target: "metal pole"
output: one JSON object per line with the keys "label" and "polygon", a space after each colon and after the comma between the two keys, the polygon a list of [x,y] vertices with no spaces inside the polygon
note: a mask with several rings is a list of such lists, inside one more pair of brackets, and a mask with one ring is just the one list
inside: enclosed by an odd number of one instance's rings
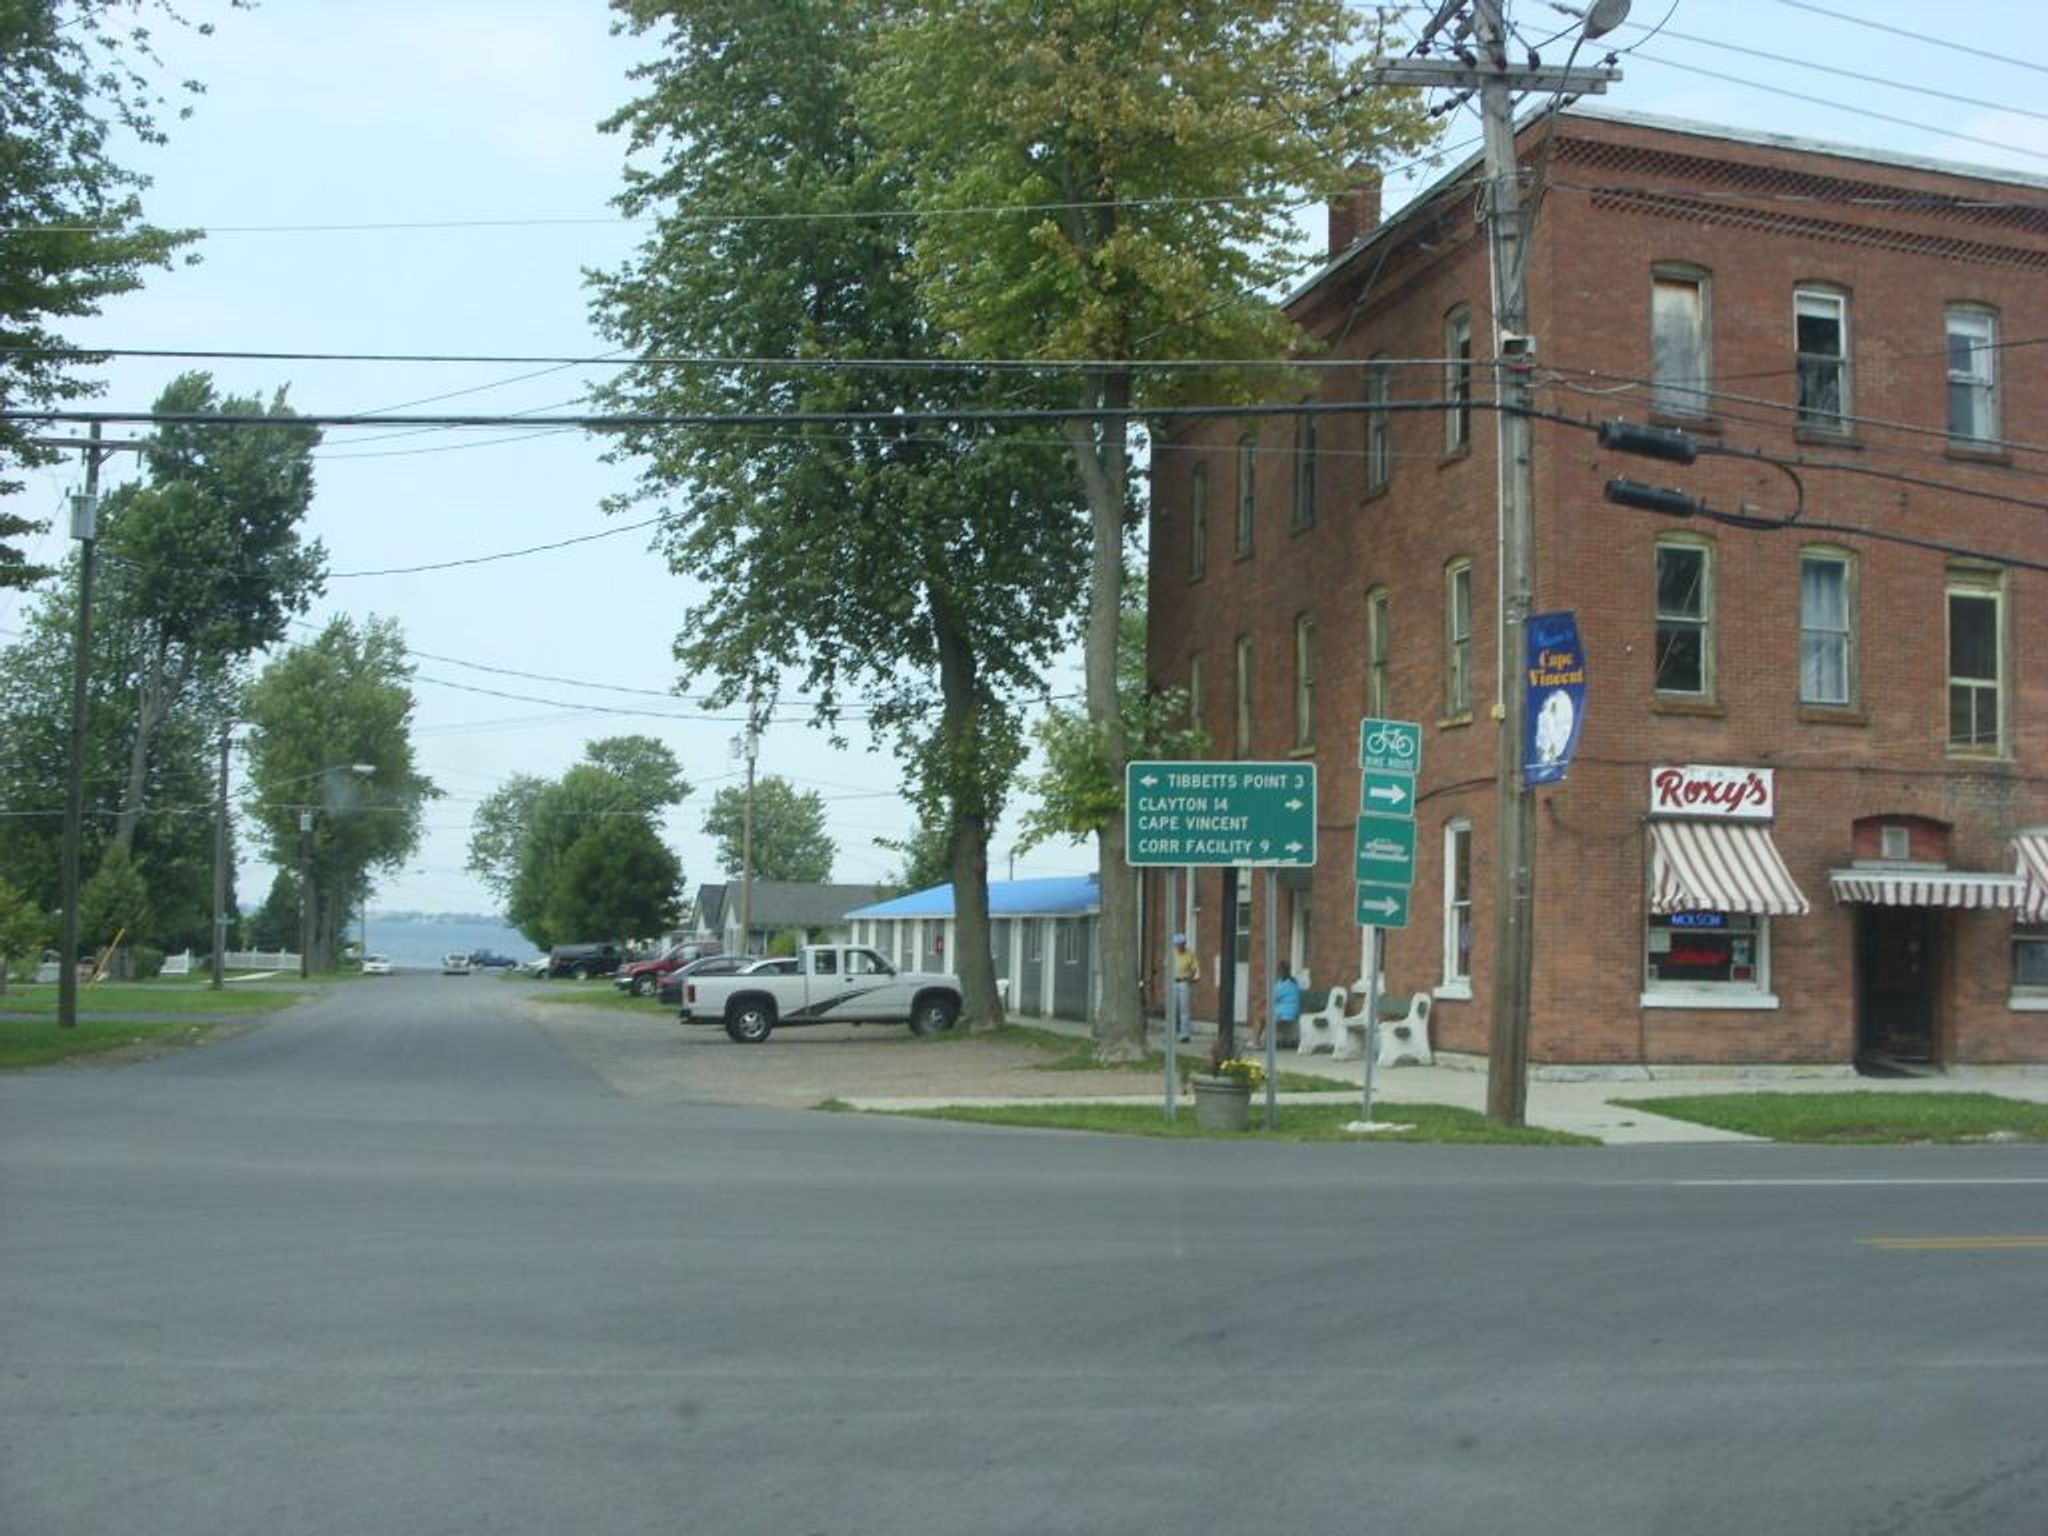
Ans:
{"label": "metal pole", "polygon": [[224,989],[227,917],[226,912],[227,891],[229,759],[231,722],[224,720],[220,727],[219,766],[215,827],[213,895],[213,945],[211,961],[211,986],[215,991]]}
{"label": "metal pole", "polygon": [[80,545],[79,602],[76,627],[64,821],[60,869],[60,894],[58,1026],[73,1029],[77,1022],[77,985],[76,962],[80,931],[79,910],[83,807],[83,781],[90,654],[91,612],[100,456],[100,423],[90,425],[83,504],[75,498],[72,510],[72,535]]}
{"label": "metal pole", "polygon": [[1164,1058],[1165,1081],[1164,1090],[1165,1118],[1171,1124],[1177,1117],[1177,1036],[1182,1021],[1177,1017],[1178,999],[1178,984],[1175,974],[1175,956],[1172,936],[1181,920],[1178,903],[1178,870],[1169,865],[1165,872],[1166,889],[1161,937],[1165,952],[1166,1008]]}
{"label": "metal pole", "polygon": [[741,917],[741,935],[740,950],[742,954],[751,953],[752,915],[752,869],[751,852],[756,760],[755,726],[750,714],[746,740],[746,782],[743,812]]}
{"label": "metal pole", "polygon": [[300,807],[299,822],[301,865],[301,906],[300,977],[309,980],[311,973],[311,952],[314,923],[313,912],[313,886],[311,840],[313,813],[311,807]]}
{"label": "metal pole", "polygon": [[1522,781],[1527,690],[1518,684],[1527,618],[1533,603],[1534,565],[1532,464],[1526,389],[1527,335],[1524,243],[1512,118],[1512,94],[1505,68],[1507,38],[1499,0],[1474,0],[1482,73],[1481,98],[1486,167],[1486,216],[1491,256],[1500,491],[1502,586],[1497,677],[1515,676],[1500,702],[1496,799],[1496,902],[1487,1095],[1487,1116],[1496,1123],[1519,1126],[1525,1120],[1533,963],[1532,933],[1535,846],[1533,796]]}
{"label": "metal pole", "polygon": [[1379,954],[1381,930],[1375,925],[1366,925],[1364,931],[1367,956],[1366,977],[1366,991],[1363,1038],[1364,1060],[1361,1121],[1369,1126],[1372,1122],[1375,1061],[1376,1063],[1380,971]]}
{"label": "metal pole", "polygon": [[1272,1005],[1278,970],[1276,943],[1277,871],[1268,867],[1263,876],[1265,892],[1265,935],[1266,975],[1273,979],[1264,982],[1265,992],[1266,1027],[1264,1032],[1266,1128],[1270,1131],[1277,1127],[1276,1074],[1276,1026]]}

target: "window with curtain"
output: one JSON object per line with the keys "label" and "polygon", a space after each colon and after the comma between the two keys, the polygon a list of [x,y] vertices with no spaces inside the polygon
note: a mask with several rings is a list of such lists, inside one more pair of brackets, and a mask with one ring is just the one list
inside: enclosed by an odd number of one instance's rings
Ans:
{"label": "window with curtain", "polygon": [[1798,424],[1803,427],[1833,432],[1847,432],[1852,411],[1850,373],[1849,302],[1846,293],[1812,287],[1795,291],[1795,333]]}
{"label": "window with curtain", "polygon": [[1653,274],[1651,316],[1652,346],[1652,409],[1660,414],[1693,416],[1709,414],[1708,380],[1710,376],[1707,279],[1704,273],[1680,269],[1660,269]]}
{"label": "window with curtain", "polygon": [[1852,567],[1849,555],[1830,551],[1809,551],[1802,554],[1800,568],[1800,701],[1807,704],[1847,707],[1855,698],[1855,653],[1852,602]]}
{"label": "window with curtain", "polygon": [[1459,306],[1447,316],[1445,327],[1445,398],[1448,404],[1445,413],[1445,447],[1447,453],[1461,452],[1470,446],[1473,363],[1472,314],[1467,306]]}
{"label": "window with curtain", "polygon": [[1947,367],[1948,432],[1951,438],[1963,443],[1990,444],[1999,439],[1999,425],[1996,396],[1997,322],[1995,314],[1978,308],[1951,308],[1945,316]]}
{"label": "window with curtain", "polygon": [[1446,637],[1445,714],[1454,717],[1469,714],[1472,706],[1471,679],[1472,624],[1471,567],[1470,560],[1457,560],[1446,568]]}
{"label": "window with curtain", "polygon": [[1951,752],[1996,755],[2004,748],[2003,688],[2005,664],[2003,626],[2003,582],[1995,571],[1952,570],[1947,581],[1947,637],[1949,688],[1949,744]]}
{"label": "window with curtain", "polygon": [[1313,617],[1305,613],[1297,616],[1295,624],[1295,722],[1294,745],[1298,750],[1312,747],[1314,742],[1315,626]]}
{"label": "window with curtain", "polygon": [[1385,362],[1375,361],[1366,367],[1365,392],[1368,411],[1366,421],[1366,489],[1368,494],[1385,491],[1391,483],[1391,412],[1387,409],[1391,395],[1391,369]]}
{"label": "window with curtain", "polygon": [[1711,610],[1710,549],[1703,544],[1660,541],[1655,550],[1655,615],[1656,628],[1655,689],[1661,693],[1708,697],[1711,683]]}

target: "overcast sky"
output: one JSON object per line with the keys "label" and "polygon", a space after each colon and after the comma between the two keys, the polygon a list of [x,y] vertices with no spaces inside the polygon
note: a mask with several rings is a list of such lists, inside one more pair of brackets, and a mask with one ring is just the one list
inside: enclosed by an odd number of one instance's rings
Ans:
{"label": "overcast sky", "polygon": [[[212,38],[169,39],[172,70],[205,79],[209,90],[166,148],[134,157],[156,179],[145,205],[155,223],[205,228],[201,264],[161,275],[68,335],[91,346],[192,351],[590,357],[606,349],[589,326],[581,272],[623,260],[639,232],[610,214],[622,150],[595,125],[626,98],[641,43],[610,35],[610,12],[593,0],[271,0],[252,13],[186,0],[186,13],[218,23]],[[599,505],[627,481],[577,432],[331,431],[318,457],[318,493],[308,529],[328,545],[332,576],[301,636],[338,613],[395,617],[418,658],[416,736],[421,767],[444,788],[419,851],[374,897],[376,907],[489,911],[495,903],[463,867],[472,810],[509,774],[562,772],[595,736],[645,731],[673,747],[698,793],[666,823],[690,885],[721,877],[700,823],[711,793],[741,776],[730,747],[737,727],[676,696],[670,646],[685,610],[705,597]],[[1604,41],[1631,51],[1604,106],[2048,175],[2047,71],[2034,2],[1963,0],[1937,7],[1868,0],[1637,0],[1632,21]],[[224,391],[267,394],[281,385],[304,412],[423,409],[508,413],[572,409],[593,369],[528,365],[147,359],[111,365],[104,405],[142,409],[181,368],[209,368]],[[833,750],[792,705],[762,741],[761,766],[825,797],[842,881],[879,880],[899,863],[872,839],[905,834],[913,821],[887,754]],[[62,497],[79,482],[75,464],[31,476],[27,512],[56,521],[32,556],[62,556]],[[1016,863],[1019,876],[1087,870],[1093,849],[1047,847]],[[1569,24],[1551,6],[1518,0],[1511,13],[1533,43]],[[404,575],[357,574],[492,556],[580,537],[570,548]],[[1450,164],[1478,148],[1469,109],[1446,129]],[[24,596],[0,592],[0,639],[19,631]],[[245,866],[243,900],[261,900],[269,870]],[[999,828],[991,864],[1001,876],[1015,827]],[[1869,21],[1947,39],[1945,47],[1876,29]],[[118,456],[108,477],[134,473]]]}

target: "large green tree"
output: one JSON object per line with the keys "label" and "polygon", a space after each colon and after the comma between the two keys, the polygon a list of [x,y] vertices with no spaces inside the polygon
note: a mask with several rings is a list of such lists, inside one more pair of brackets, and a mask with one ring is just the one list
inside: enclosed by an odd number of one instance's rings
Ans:
{"label": "large green tree", "polygon": [[937,365],[945,346],[909,264],[908,171],[879,153],[857,110],[858,89],[899,9],[880,0],[615,0],[626,30],[654,39],[660,51],[636,72],[643,92],[611,120],[631,153],[619,209],[653,225],[632,261],[592,278],[598,324],[623,347],[661,363],[621,374],[604,403],[624,411],[812,417],[771,429],[714,426],[625,430],[617,453],[641,465],[638,496],[673,510],[662,538],[671,563],[709,595],[688,614],[675,654],[710,699],[764,710],[793,678],[829,728],[852,697],[899,748],[910,792],[928,818],[948,826],[961,929],[959,956],[970,1018],[1000,1020],[987,923],[987,845],[1022,750],[1020,700],[1038,695],[1051,660],[1068,638],[1085,570],[1087,528],[1074,489],[1056,470],[1058,439],[962,424],[962,409],[1036,399],[1027,380],[988,368]]}
{"label": "large green tree", "polygon": [[824,802],[816,792],[800,791],[779,775],[762,775],[752,791],[750,864],[743,859],[743,845],[747,845],[748,791],[741,785],[719,789],[703,821],[703,831],[717,840],[721,868],[730,878],[739,878],[746,866],[757,879],[822,883],[830,880],[836,847],[827,832]]}
{"label": "large green tree", "polygon": [[[157,64],[151,40],[152,19],[182,25],[163,0],[0,0],[0,213],[5,249],[0,265],[0,408],[60,407],[99,392],[85,368],[99,359],[69,351],[58,326],[100,313],[106,300],[140,287],[148,270],[165,266],[198,232],[161,230],[144,221],[139,197],[149,179],[113,158],[116,140],[162,143],[159,115],[170,108],[151,78]],[[22,485],[10,467],[50,462],[58,450],[36,444],[34,423],[0,420],[0,588],[28,584],[47,573],[29,565],[16,541],[43,525],[6,504]],[[197,92],[197,84],[183,82],[180,93]]]}
{"label": "large green tree", "polygon": [[658,934],[673,925],[678,913],[682,872],[680,861],[646,820],[628,815],[599,821],[569,847],[550,890],[546,924],[555,935],[580,934],[587,940],[609,939],[622,942]]}
{"label": "large green tree", "polygon": [[398,866],[418,844],[423,804],[441,793],[416,767],[411,731],[414,702],[404,641],[395,620],[336,618],[314,640],[272,661],[248,691],[248,808],[265,834],[267,856],[280,867],[311,869],[315,967],[329,965],[349,913],[368,896],[374,874]]}
{"label": "large green tree", "polygon": [[[1373,158],[1426,136],[1419,111],[1367,88],[1374,20],[1340,0],[927,0],[887,27],[861,99],[861,116],[912,175],[916,264],[923,296],[951,345],[967,355],[1074,363],[1065,404],[1089,414],[1063,422],[1074,491],[1085,498],[1093,535],[1084,642],[1088,716],[1108,775],[1119,778],[1129,747],[1116,670],[1125,552],[1136,518],[1131,472],[1137,413],[1190,399],[1247,398],[1243,377],[1228,367],[1149,369],[1156,362],[1277,359],[1302,340],[1269,295],[1300,267],[1301,237],[1288,215],[1303,202],[1354,185]],[[1126,1059],[1142,1051],[1136,882],[1125,856],[1120,814],[1098,825],[1103,983],[1095,1030],[1097,1055]]]}

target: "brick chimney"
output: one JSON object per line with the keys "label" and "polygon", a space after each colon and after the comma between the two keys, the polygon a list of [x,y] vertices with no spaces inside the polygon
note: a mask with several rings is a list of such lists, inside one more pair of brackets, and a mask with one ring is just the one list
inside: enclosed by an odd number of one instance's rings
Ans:
{"label": "brick chimney", "polygon": [[1371,184],[1356,187],[1331,199],[1328,204],[1328,247],[1330,255],[1336,256],[1376,229],[1381,219],[1381,186],[1375,179]]}

